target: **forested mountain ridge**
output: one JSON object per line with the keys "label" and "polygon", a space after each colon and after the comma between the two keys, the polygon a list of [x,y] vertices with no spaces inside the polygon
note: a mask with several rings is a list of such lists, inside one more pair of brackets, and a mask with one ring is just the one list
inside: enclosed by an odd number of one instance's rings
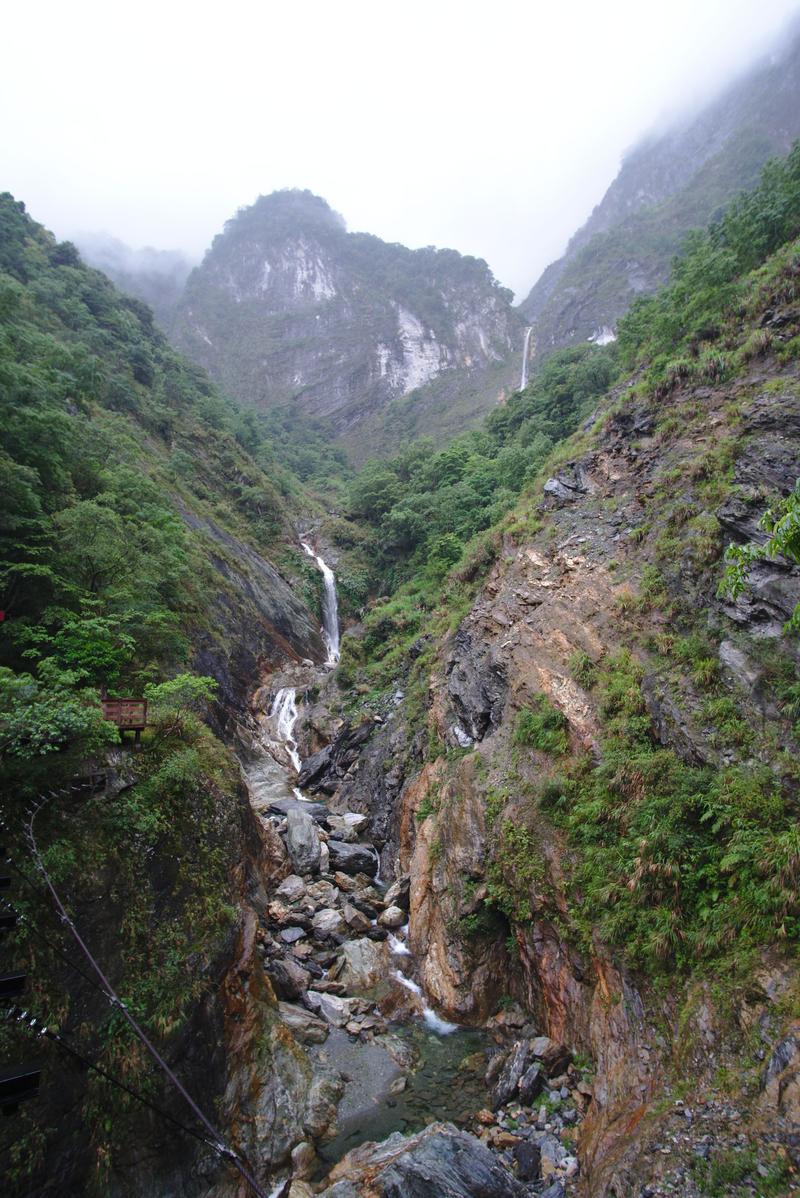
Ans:
{"label": "forested mountain ridge", "polygon": [[[151,628],[157,639],[144,653],[123,651],[119,664],[121,678],[134,671],[147,677],[148,659],[171,666],[189,661],[188,629],[208,626],[202,609],[226,574],[213,551],[239,542],[244,553],[281,554],[294,539],[292,513],[303,490],[298,480],[275,460],[273,444],[257,420],[233,406],[198,369],[177,355],[154,324],[151,311],[138,300],[119,295],[103,275],[86,267],[70,243],[57,243],[7,195],[2,197],[0,263],[3,274],[3,466],[8,497],[3,557],[4,659],[16,665],[29,647],[30,629],[40,617],[57,622],[85,604],[108,615],[119,635]],[[108,533],[97,561],[86,550],[102,529]],[[170,626],[178,637],[174,644],[165,631]]]}
{"label": "forested mountain ridge", "polygon": [[[251,1139],[263,1109],[269,1109],[269,1133],[258,1137],[259,1168],[267,1173],[305,1117],[313,1080],[301,1051],[287,1038],[268,985],[242,972],[255,949],[249,894],[266,876],[264,837],[246,801],[237,762],[230,750],[249,720],[249,698],[267,668],[325,655],[319,631],[317,572],[296,544],[294,517],[312,502],[289,470],[276,464],[270,439],[167,343],[144,303],[119,294],[104,276],[84,265],[73,245],[57,242],[7,194],[0,196],[0,376],[2,512],[0,519],[0,762],[4,850],[17,868],[9,895],[20,921],[3,941],[4,964],[26,971],[25,1008],[61,1032],[69,1046],[167,1111],[161,1118],[53,1046],[37,1048],[46,1065],[40,1100],[0,1124],[0,1156],[6,1192],[27,1195],[57,1190],[65,1195],[185,1192],[187,1176],[214,1178],[219,1164],[207,1145],[175,1132],[168,1119],[186,1120],[182,1101],[153,1075],[145,1053],[110,1004],[89,983],[36,875],[23,833],[26,813],[38,797],[50,796],[37,821],[37,835],[50,876],[125,1001],[223,1130]],[[140,753],[120,752],[118,730],[101,718],[100,692],[149,698],[149,727]],[[31,1059],[30,1036],[5,1020],[0,1028],[0,1053],[10,1063]]]}
{"label": "forested mountain ridge", "polygon": [[564,255],[548,267],[518,309],[534,329],[536,353],[593,338],[613,329],[637,295],[651,293],[667,280],[672,260],[688,230],[705,225],[739,191],[753,186],[766,159],[786,153],[800,133],[800,29],[795,25],[785,46],[775,49],[770,58],[746,72],[703,110],[635,147],[625,158],[617,176],[584,226],[573,236]]}
{"label": "forested mountain ridge", "polygon": [[[366,234],[348,233],[341,218],[321,199],[308,192],[288,191],[265,196],[239,212],[214,241],[203,262],[189,277],[171,329],[174,342],[242,402],[259,408],[292,407],[309,417],[327,417],[336,436],[357,434],[359,424],[397,398],[412,393],[452,371],[474,378],[504,362],[522,343],[522,323],[511,307],[511,295],[495,281],[485,263],[449,250],[409,249]],[[491,403],[498,395],[497,381],[490,381]]]}

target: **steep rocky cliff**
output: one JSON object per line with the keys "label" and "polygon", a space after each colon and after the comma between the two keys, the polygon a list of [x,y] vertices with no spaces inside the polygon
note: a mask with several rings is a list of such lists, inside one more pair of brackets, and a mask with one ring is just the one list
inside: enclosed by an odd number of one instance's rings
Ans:
{"label": "steep rocky cliff", "polygon": [[[409,877],[410,942],[426,992],[444,1017],[479,1025],[518,1004],[533,1027],[592,1062],[594,1079],[571,1099],[587,1103],[576,1139],[574,1111],[559,1116],[559,1092],[528,1114],[516,1061],[531,1063],[537,1041],[522,1039],[505,1059],[511,1085],[495,1099],[514,1118],[498,1136],[493,1113],[483,1111],[475,1130],[488,1143],[508,1148],[531,1139],[544,1151],[555,1127],[581,1161],[569,1192],[599,1198],[635,1195],[795,1193],[798,1167],[797,930],[797,641],[785,627],[800,600],[800,569],[784,560],[756,560],[742,595],[720,592],[723,546],[763,538],[759,516],[793,491],[798,473],[798,246],[795,241],[747,281],[717,335],[731,368],[699,378],[678,369],[661,385],[638,372],[614,388],[513,514],[457,568],[412,635],[401,638],[412,616],[382,602],[345,644],[347,684],[356,683],[356,710],[379,712],[383,722],[345,773],[325,775],[331,807],[367,813],[385,874]],[[380,1155],[353,1156],[333,1176],[368,1178],[382,1194],[380,1167],[396,1151],[389,1140]],[[331,761],[341,760],[348,728],[334,744]],[[467,614],[452,621],[455,595]]]}
{"label": "steep rocky cliff", "polygon": [[736,193],[751,186],[768,156],[785,154],[800,133],[800,30],[795,29],[788,42],[729,88],[700,113],[641,143],[625,157],[618,175],[584,226],[573,236],[563,257],[548,267],[518,309],[533,328],[536,354],[560,346],[609,336],[636,296],[653,292],[668,278],[671,262],[688,230],[705,225]]}
{"label": "steep rocky cliff", "polygon": [[[189,279],[173,325],[173,341],[241,401],[260,407],[293,405],[308,417],[327,418],[340,437],[393,401],[455,370],[477,378],[522,345],[521,321],[510,306],[510,294],[497,284],[484,262],[446,250],[410,250],[365,234],[348,233],[341,218],[321,199],[308,192],[290,191],[263,197],[232,219]],[[498,398],[496,379],[486,385],[492,392],[487,404]]]}

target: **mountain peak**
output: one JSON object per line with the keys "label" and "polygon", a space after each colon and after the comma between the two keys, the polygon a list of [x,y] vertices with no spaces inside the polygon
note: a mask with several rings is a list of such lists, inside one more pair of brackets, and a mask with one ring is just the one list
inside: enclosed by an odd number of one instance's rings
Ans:
{"label": "mountain peak", "polygon": [[270,239],[279,240],[295,235],[299,232],[323,234],[346,234],[346,224],[342,216],[333,210],[325,199],[306,189],[282,189],[258,197],[252,205],[239,209],[234,217],[226,222],[223,237],[251,236],[256,233],[268,235]]}

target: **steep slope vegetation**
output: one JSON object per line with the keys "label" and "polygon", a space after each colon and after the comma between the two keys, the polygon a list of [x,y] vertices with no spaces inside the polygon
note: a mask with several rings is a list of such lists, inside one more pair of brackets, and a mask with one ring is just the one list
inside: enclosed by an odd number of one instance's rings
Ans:
{"label": "steep slope vegetation", "polygon": [[157,321],[163,332],[169,330],[175,308],[193,264],[185,255],[178,251],[157,250],[147,247],[135,250],[118,239],[107,235],[86,233],[75,238],[78,249],[86,262],[107,275],[120,290],[141,300],[152,308]]}
{"label": "steep slope vegetation", "polygon": [[[335,434],[351,440],[361,422],[391,402],[456,369],[476,378],[508,357],[521,343],[521,322],[510,306],[510,295],[496,283],[484,262],[446,250],[410,250],[365,234],[347,233],[340,217],[321,199],[308,192],[281,192],[263,197],[232,219],[189,279],[173,325],[173,341],[240,400],[260,408],[292,406],[309,417],[328,417]],[[486,388],[495,400],[498,380],[490,375]]]}
{"label": "steep slope vegetation", "polygon": [[519,309],[533,327],[537,353],[593,338],[614,327],[638,295],[652,293],[667,279],[672,261],[689,229],[704,226],[738,191],[753,186],[765,161],[774,154],[785,154],[800,133],[800,30],[795,30],[787,45],[735,83],[699,115],[636,147],[625,159],[616,179],[583,228],[573,237],[564,256],[548,267]]}
{"label": "steep slope vegetation", "polygon": [[[12,902],[22,921],[4,941],[4,961],[29,973],[25,1005],[45,1022],[58,1026],[70,1045],[167,1112],[160,1117],[47,1044],[41,1100],[0,1127],[4,1179],[12,1193],[115,1194],[235,1192],[228,1171],[206,1144],[176,1132],[167,1118],[194,1125],[191,1114],[167,1087],[116,1010],[89,983],[30,862],[22,830],[31,800],[58,792],[39,813],[36,828],[44,862],[83,933],[120,992],[169,1061],[240,1150],[257,1153],[255,1167],[263,1181],[301,1136],[304,1123],[318,1127],[310,1066],[277,1017],[274,997],[260,970],[254,972],[255,916],[250,901],[271,875],[270,849],[245,800],[236,761],[208,726],[232,740],[247,717],[249,695],[270,663],[325,657],[316,613],[299,596],[314,593],[292,526],[293,508],[302,492],[297,480],[274,464],[269,441],[206,378],[171,349],[141,302],[119,295],[102,275],[84,266],[71,244],[58,244],[7,194],[0,197],[0,385],[3,509],[0,525],[0,736],[5,850],[15,862]],[[101,687],[113,695],[149,695],[151,719],[141,753],[122,752],[98,705]],[[37,1053],[17,1024],[0,1028],[4,1061],[26,1060]]]}
{"label": "steep slope vegetation", "polygon": [[[639,305],[619,330],[625,373],[574,437],[559,445],[510,512],[466,545],[458,528],[459,559],[437,570],[429,554],[398,593],[377,603],[346,641],[339,677],[350,712],[377,711],[386,720],[331,802],[370,815],[384,870],[410,875],[410,940],[427,991],[445,1017],[476,1023],[515,1001],[539,1030],[592,1059],[596,1075],[577,1145],[582,1169],[574,1191],[584,1195],[789,1193],[797,1185],[800,1076],[797,1029],[798,961],[798,646],[787,625],[800,604],[800,568],[790,561],[750,554],[745,590],[732,594],[725,584],[725,545],[765,540],[759,517],[794,491],[800,457],[800,152],[796,150],[709,232],[694,239],[672,287]],[[390,498],[378,520],[409,501],[386,472],[369,493]],[[531,402],[526,392],[508,404],[512,445],[514,413]],[[552,1094],[544,1119],[559,1118]]]}

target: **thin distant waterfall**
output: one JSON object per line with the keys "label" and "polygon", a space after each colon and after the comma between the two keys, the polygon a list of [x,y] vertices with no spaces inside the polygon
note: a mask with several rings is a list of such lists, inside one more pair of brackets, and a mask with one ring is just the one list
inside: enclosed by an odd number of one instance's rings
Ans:
{"label": "thin distant waterfall", "polygon": [[320,556],[316,554],[310,545],[301,539],[300,544],[308,556],[314,560],[323,577],[324,587],[322,605],[322,633],[328,653],[326,665],[330,667],[334,666],[338,663],[340,655],[340,635],[338,613],[338,603],[336,585],[334,572]]}
{"label": "thin distant waterfall", "polygon": [[525,389],[528,379],[528,360],[530,339],[533,331],[533,327],[528,327],[526,331],[523,352],[521,376],[520,389]]}

